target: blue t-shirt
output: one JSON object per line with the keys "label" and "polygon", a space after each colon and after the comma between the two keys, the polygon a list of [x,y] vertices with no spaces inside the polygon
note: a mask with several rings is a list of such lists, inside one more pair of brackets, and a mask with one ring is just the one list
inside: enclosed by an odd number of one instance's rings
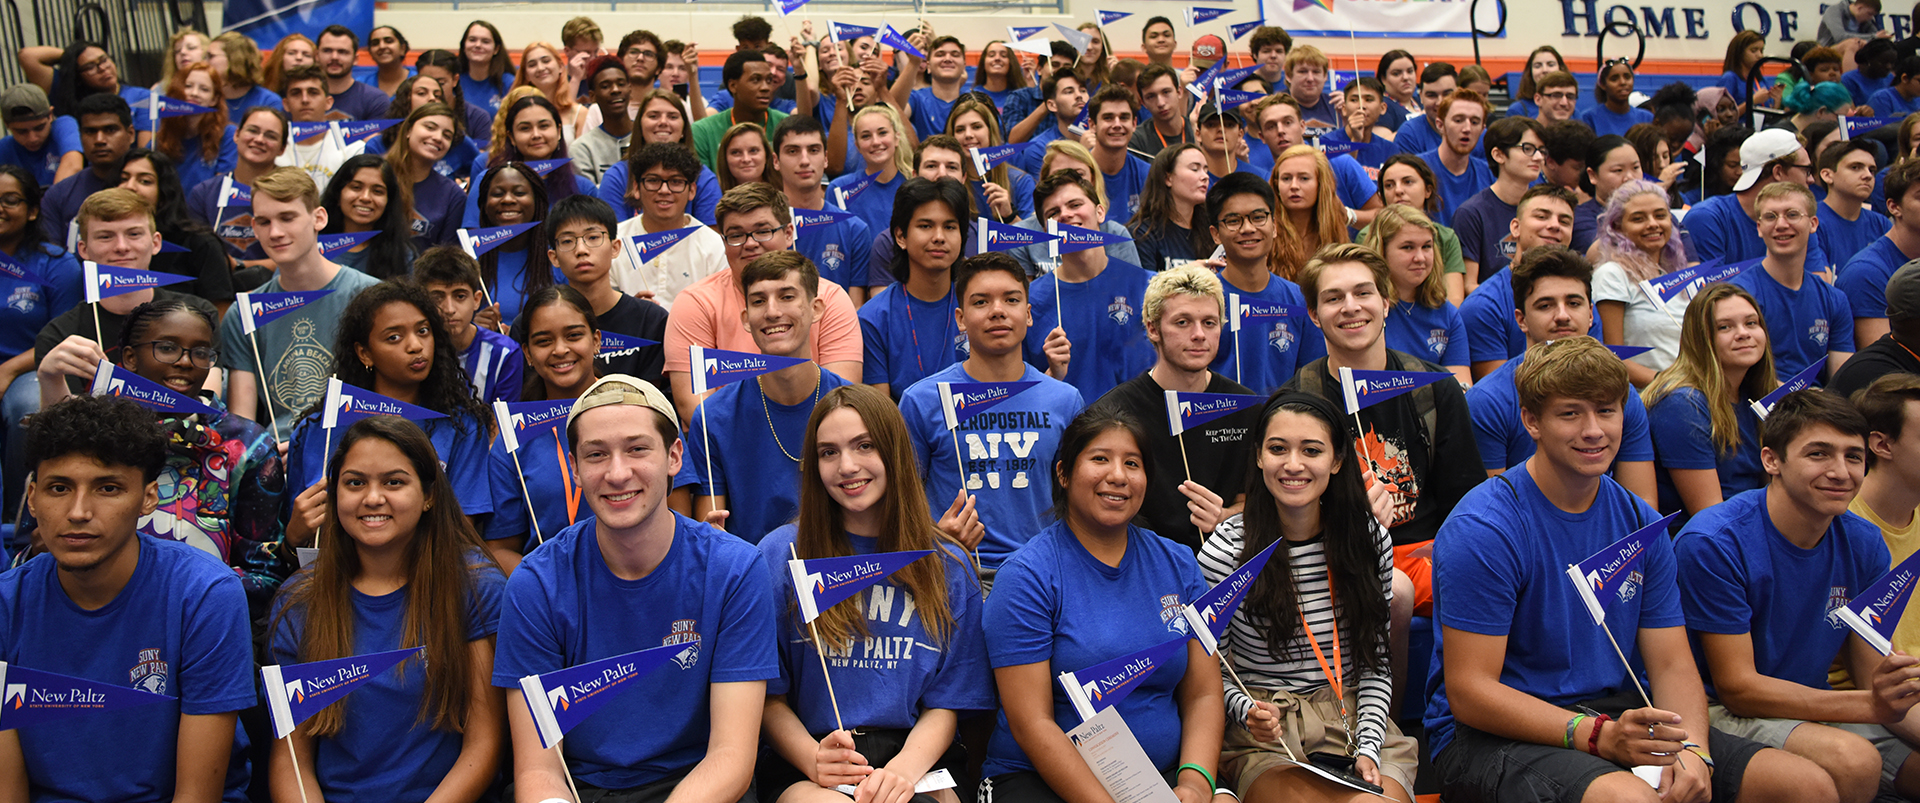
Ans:
{"label": "blue t-shirt", "polygon": [[1157,357],[1140,317],[1149,275],[1144,269],[1109,258],[1101,274],[1085,282],[1056,281],[1058,273],[1033,280],[1029,293],[1033,323],[1028,329],[1023,351],[1029,364],[1043,371],[1049,366],[1043,347],[1047,335],[1057,326],[1064,330],[1073,347],[1065,382],[1077,388],[1083,398],[1097,399],[1117,385],[1152,367]]}
{"label": "blue t-shirt", "polygon": [[1819,227],[1815,234],[1822,247],[1822,251],[1831,259],[1837,261],[1836,268],[1847,265],[1876,241],[1883,239],[1893,224],[1889,217],[1864,206],[1855,220],[1849,221],[1842,217],[1826,203],[1817,204]]}
{"label": "blue t-shirt", "polygon": [[[1461,174],[1455,174],[1445,167],[1436,148],[1418,155],[1435,173],[1437,185],[1436,189],[1440,203],[1440,209],[1434,221],[1443,225],[1453,226],[1453,217],[1469,199],[1492,184],[1493,174],[1484,159],[1470,156],[1468,166]],[[1463,236],[1463,252],[1467,238]]]}
{"label": "blue t-shirt", "polygon": [[1902,117],[1920,110],[1920,97],[1908,98],[1896,89],[1889,87],[1874,92],[1869,98],[1867,103],[1877,115],[1897,117]]}
{"label": "blue t-shirt", "polygon": [[8,275],[0,274],[0,331],[0,359],[9,359],[20,354],[34,352],[37,335],[52,320],[83,301],[85,292],[81,266],[73,255],[50,243],[42,243],[39,248],[15,255],[29,271],[46,282],[23,281]]}
{"label": "blue t-shirt", "polygon": [[460,228],[465,200],[465,193],[454,180],[433,171],[413,186],[413,218],[411,222],[412,237],[416,250],[423,251],[436,245],[457,243],[456,229]]}
{"label": "blue t-shirt", "polygon": [[1440,134],[1425,114],[1410,116],[1396,129],[1395,144],[1401,152],[1415,155],[1438,148],[1442,144]]}
{"label": "blue t-shirt", "polygon": [[[1718,260],[1725,265],[1767,256],[1765,246],[1758,233],[1758,224],[1741,206],[1737,196],[1729,194],[1704,199],[1687,212],[1684,221],[1685,230],[1692,240],[1700,261]],[[1833,263],[1827,256],[1818,237],[1810,238],[1805,265],[1817,270]]]}
{"label": "blue t-shirt", "polygon": [[255,85],[238,99],[224,99],[228,115],[228,119],[236,124],[243,122],[245,113],[253,107],[262,106],[284,111],[284,106],[281,96],[263,86]]}
{"label": "blue t-shirt", "polygon": [[[1876,79],[1866,77],[1856,68],[1842,74],[1841,82],[1851,95],[1854,105],[1870,105],[1870,99],[1878,92],[1890,89],[1893,84],[1895,76],[1891,73]],[[1881,115],[1890,114],[1875,107],[1875,113]]]}
{"label": "blue t-shirt", "polygon": [[[1858,318],[1887,318],[1886,286],[1893,273],[1911,259],[1886,235],[1872,241],[1849,260],[1839,272],[1834,284],[1846,297],[1854,316]],[[1820,223],[1824,229],[1826,223],[1824,214]]]}
{"label": "blue t-shirt", "polygon": [[[945,512],[963,486],[976,498],[976,509],[986,532],[976,551],[982,567],[995,568],[1041,528],[1051,506],[1051,464],[1064,429],[1085,405],[1081,393],[1070,385],[1051,378],[1029,366],[1020,380],[1038,383],[988,410],[960,422],[957,440],[965,445],[964,462],[955,452],[956,437],[945,424],[938,382],[979,382],[966,372],[963,362],[937,372],[907,389],[900,399],[900,409],[913,440],[930,507]],[[964,484],[958,473],[965,466]]]}
{"label": "blue t-shirt", "polygon": [[[873,235],[863,219],[856,217],[797,227],[793,250],[807,257],[814,263],[821,278],[847,288],[866,286]],[[843,212],[829,199],[824,206]]]}
{"label": "blue t-shirt", "polygon": [[[1370,171],[1372,175],[1377,176],[1377,172],[1387,159],[1401,152],[1397,143],[1382,136],[1374,136],[1370,141],[1357,144],[1357,149],[1344,155]],[[1322,138],[1322,142],[1327,144],[1346,143],[1352,141],[1342,132],[1334,132]]]}
{"label": "blue t-shirt", "polygon": [[1038,129],[1027,142],[1025,147],[1011,161],[1012,166],[1030,175],[1040,175],[1043,160],[1048,144],[1063,137],[1057,124]]}
{"label": "blue t-shirt", "polygon": [[198,222],[209,227],[226,248],[230,257],[246,260],[265,260],[267,256],[263,248],[258,245],[252,225],[251,201],[230,200],[223,210],[217,202],[223,176],[216,176],[189,188],[186,201],[189,214]]}
{"label": "blue t-shirt", "polygon": [[[240,577],[219,559],[187,543],[135,535],[138,562],[129,581],[112,602],[94,611],[81,610],[61,587],[52,555],[40,555],[0,577],[0,660],[25,667],[166,695],[174,700],[21,728],[17,732],[34,801],[154,801],[171,799],[175,788],[178,727],[181,716],[223,714],[250,708],[257,703],[247,601]],[[248,739],[237,724],[222,797],[228,803],[246,801]]]}
{"label": "blue t-shirt", "polygon": [[[1530,99],[1517,99],[1508,104],[1504,117],[1516,117],[1537,118],[1539,111],[1538,106]],[[1397,104],[1389,102],[1387,106],[1392,107]]]}
{"label": "blue t-shirt", "polygon": [[794,519],[799,509],[800,469],[797,459],[803,454],[808,422],[821,395],[850,383],[835,373],[821,368],[815,394],[795,405],[785,405],[766,398],[757,381],[745,380],[725,385],[702,401],[688,421],[681,476],[692,481],[694,496],[726,496],[730,515],[724,525],[727,531],[749,543],[758,543],[765,534]]}
{"label": "blue t-shirt", "polygon": [[[1890,569],[1890,555],[1878,527],[1853,512],[1843,512],[1830,523],[1818,544],[1807,550],[1796,545],[1779,532],[1767,510],[1767,496],[1775,490],[1763,487],[1742,493],[1695,516],[1674,541],[1686,621],[1689,631],[1726,635],[1751,634],[1754,668],[1760,675],[1828,691],[1829,670],[1851,631],[1832,613]],[[1709,665],[1700,651],[1696,634],[1696,660],[1706,680],[1708,695],[1714,695]]]}
{"label": "blue t-shirt", "polygon": [[1760,463],[1760,445],[1757,433],[1758,419],[1746,399],[1737,400],[1733,407],[1738,424],[1739,444],[1730,452],[1721,452],[1712,439],[1712,422],[1704,394],[1695,387],[1681,387],[1673,390],[1649,407],[1649,418],[1654,442],[1660,505],[1663,514],[1684,510],[1670,473],[1671,470],[1716,470],[1723,501],[1737,494],[1764,486],[1768,479]]}
{"label": "blue t-shirt", "polygon": [[863,382],[867,384],[887,384],[894,399],[898,400],[908,388],[928,375],[965,360],[969,353],[968,344],[955,319],[956,304],[951,290],[941,298],[929,303],[914,297],[898,283],[881,289],[861,307],[858,314],[864,350]]}
{"label": "blue t-shirt", "polygon": [[[485,540],[524,537],[524,551],[529,552],[567,527],[582,521],[593,522],[593,514],[585,499],[574,471],[564,428],[558,428],[533,438],[521,437],[518,453],[506,452],[502,438],[493,438],[488,461],[488,482],[494,499],[499,501],[482,534]],[[529,500],[538,516],[538,530],[530,524],[528,505]]]}
{"label": "blue t-shirt", "polygon": [[[506,250],[504,246],[491,253],[497,256],[494,281],[486,288],[489,297],[483,300],[499,304],[501,320],[504,325],[511,326],[533,291],[529,289],[528,260],[532,259],[537,266],[534,270],[544,270],[548,272],[554,285],[566,284],[564,273],[554,267],[545,254],[533,254],[523,247],[519,250]],[[524,233],[515,240],[528,236]]]}
{"label": "blue t-shirt", "polygon": [[181,143],[183,158],[177,161],[176,167],[183,188],[195,187],[202,182],[233,170],[237,162],[237,147],[234,140],[236,127],[230,123],[226,128],[214,160],[204,159],[199,136],[194,135],[183,138]]}
{"label": "blue t-shirt", "polygon": [[[384,119],[391,105],[392,98],[374,86],[355,80],[343,92],[332,95],[333,110],[341,112],[356,120]],[[463,76],[462,81],[464,99],[470,105],[475,102],[475,97],[467,88],[470,80]],[[470,131],[468,135],[484,142],[490,138],[490,131]],[[498,100],[497,96],[487,108],[489,118],[497,110]],[[503,78],[503,82],[511,88],[511,81]]]}
{"label": "blue t-shirt", "polygon": [[[1482,483],[1467,493],[1442,526],[1434,542],[1435,624],[1479,635],[1507,637],[1508,650],[1498,679],[1505,686],[1560,707],[1633,689],[1613,653],[1608,636],[1595,624],[1564,570],[1659,517],[1642,501],[1605,476],[1595,499],[1583,513],[1566,513],[1547,499],[1524,467]],[[1637,572],[1612,590],[1605,626],[1643,679],[1637,636],[1638,629],[1680,627],[1684,622],[1670,541],[1653,538]],[[1440,668],[1445,650],[1443,632],[1436,627],[1433,666],[1437,681],[1423,717],[1434,756],[1445,750],[1454,736],[1454,720]]]}
{"label": "blue t-shirt", "polygon": [[[341,728],[334,736],[314,738],[315,766],[309,767],[327,801],[425,801],[454,767],[465,741],[461,733],[439,730],[418,721],[426,692],[424,660],[414,658],[364,681],[343,703]],[[346,590],[353,609],[353,654],[362,655],[404,649],[409,597],[407,588],[373,597],[351,587]],[[495,634],[498,628],[500,596],[506,580],[498,566],[477,550],[468,552],[467,563],[473,587],[467,610],[466,640],[479,641]],[[271,656],[277,664],[300,663],[307,610],[286,611],[289,597],[284,593],[275,598]],[[288,588],[311,581],[312,576],[306,570],[289,580]]]}
{"label": "blue t-shirt", "polygon": [[[625,159],[608,165],[594,194],[614,208],[617,217],[624,219],[635,216],[637,212],[629,203],[626,197],[630,168]],[[703,164],[695,186],[695,195],[687,211],[703,224],[711,226],[716,222],[714,211],[721,193],[716,175]]]}
{"label": "blue t-shirt", "polygon": [[1612,134],[1624,136],[1628,129],[1636,124],[1653,122],[1653,113],[1643,109],[1630,107],[1626,113],[1614,113],[1602,102],[1576,113],[1576,118],[1594,130],[1596,137]]}
{"label": "blue t-shirt", "polygon": [[477,399],[488,405],[495,401],[516,402],[520,400],[525,363],[519,345],[508,336],[476,325],[474,339],[463,355],[463,364]]}
{"label": "blue t-shirt", "polygon": [[[1031,174],[1017,167],[1008,165],[1007,176],[1009,187],[1010,203],[1017,218],[1028,219],[1034,217],[1033,200],[1035,182]],[[992,208],[986,197],[983,181],[967,181],[976,211],[985,216],[991,216],[988,210]]]}
{"label": "blue t-shirt", "polygon": [[[1531,457],[1535,451],[1536,443],[1521,423],[1519,401],[1513,376],[1524,358],[1516,356],[1474,383],[1466,395],[1483,468],[1490,470],[1508,470]],[[1650,437],[1647,412],[1637,392],[1628,392],[1623,410],[1623,428],[1615,463],[1654,461],[1655,453]]]}
{"label": "blue t-shirt", "polygon": [[958,100],[957,95],[954,101],[943,100],[936,96],[932,87],[920,87],[912,91],[909,96],[910,114],[910,122],[919,140],[944,131],[952,108]]}
{"label": "blue t-shirt", "polygon": [[[734,107],[734,99],[730,92],[724,89],[717,89],[706,102],[709,111],[723,111]],[[769,104],[769,109],[791,115],[796,109],[796,101],[792,99],[773,98]]]}
{"label": "blue t-shirt", "polygon": [[[868,174],[856,164],[850,166],[845,174],[832,180],[827,195],[838,205],[838,196],[834,189],[844,190],[847,194],[845,208],[859,217],[876,236],[889,232],[895,194],[906,179],[906,173],[896,172],[892,181],[884,183],[878,180],[878,174]],[[865,188],[855,194],[853,186],[872,178]]]}
{"label": "blue t-shirt", "polygon": [[[1512,359],[1525,351],[1526,342],[1515,318],[1516,306],[1511,281],[1511,267],[1503,267],[1480,284],[1465,300],[1459,310],[1467,331],[1471,362],[1481,362]],[[1602,336],[1599,316],[1595,315],[1588,333],[1598,341]]]}
{"label": "blue t-shirt", "polygon": [[1517,205],[1510,205],[1496,195],[1490,186],[1478,191],[1454,210],[1452,226],[1459,238],[1462,259],[1479,263],[1477,280],[1509,265],[1512,261],[1516,245],[1509,237],[1510,225],[1517,215]]}
{"label": "blue t-shirt", "polygon": [[1748,87],[1746,78],[1733,71],[1727,71],[1722,73],[1716,86],[1723,88],[1736,104],[1745,104],[1748,99]]}
{"label": "blue t-shirt", "polygon": [[1151,168],[1148,162],[1129,152],[1126,156],[1120,171],[1115,174],[1107,174],[1103,171],[1105,190],[1108,200],[1107,221],[1126,226],[1138,211],[1140,196]]}
{"label": "blue t-shirt", "polygon": [[[466,419],[458,428],[449,417],[416,422],[429,436],[464,513],[471,516],[489,513],[494,509],[494,500],[487,483],[485,435],[490,424]],[[337,451],[344,426],[330,441],[316,416],[306,415],[295,426],[286,463],[288,489],[304,490],[315,482],[324,479],[333,457],[326,454],[329,447]],[[290,510],[296,491],[283,501],[283,515]]]}
{"label": "blue t-shirt", "polygon": [[77,123],[72,116],[53,116],[51,120],[49,137],[39,150],[28,150],[14,137],[10,135],[0,139],[0,164],[11,164],[19,166],[30,172],[43,189],[53,186],[60,160],[67,154],[80,152],[81,146]]}
{"label": "blue t-shirt", "polygon": [[459,76],[459,83],[465,103],[482,109],[490,118],[497,114],[502,100],[514,82],[513,74],[511,70],[492,80],[474,80],[468,72],[462,71]]}
{"label": "blue t-shirt", "polygon": [[1792,377],[1817,362],[1825,362],[1829,352],[1851,353],[1855,350],[1853,316],[1848,300],[1842,292],[1811,273],[1803,276],[1800,290],[1790,290],[1773,278],[1761,264],[1737,274],[1730,282],[1745,289],[1755,297],[1766,320],[1777,376]]}
{"label": "blue t-shirt", "polygon": [[[829,695],[818,652],[798,616],[793,580],[787,565],[797,533],[790,523],[770,532],[758,545],[769,572],[778,625],[780,675],[768,683],[767,695],[783,695],[810,734],[825,735],[844,721],[848,727],[911,729],[924,709],[989,712],[997,707],[982,625],[983,600],[980,584],[966,555],[951,544],[940,545],[938,554],[920,560],[942,560],[950,621],[943,641],[937,641],[928,633],[912,592],[895,578],[874,584],[842,604],[864,606],[867,636],[854,632],[847,650],[831,649],[826,657],[835,694]],[[847,534],[855,556],[878,552],[878,538]],[[831,701],[839,699],[838,719]]]}
{"label": "blue t-shirt", "polygon": [[1417,356],[1429,362],[1450,367],[1470,365],[1470,340],[1462,314],[1451,302],[1442,300],[1440,307],[1432,308],[1409,302],[1395,302],[1385,322],[1385,339],[1388,348]]}
{"label": "blue t-shirt", "polygon": [[1334,106],[1331,92],[1323,92],[1319,98],[1307,98],[1315,102],[1311,107],[1305,105],[1305,100],[1295,98],[1302,101],[1301,114],[1301,120],[1313,128],[1312,123],[1319,123],[1326,127],[1338,128],[1344,123]]}
{"label": "blue t-shirt", "polygon": [[[477,188],[489,168],[489,155],[484,151],[475,155],[470,161],[468,167],[468,174],[472,180],[467,196],[462,218],[462,226],[470,228],[482,226],[481,205],[484,200]],[[597,193],[597,187],[592,180],[587,177],[576,173],[574,177],[574,193],[591,197]],[[556,203],[560,199],[549,192],[549,203]],[[570,169],[570,161],[568,165],[557,169]],[[548,158],[561,158],[557,153]]]}
{"label": "blue t-shirt", "polygon": [[[985,609],[985,627],[996,635],[987,646],[994,669],[1045,662],[1055,721],[1063,731],[1079,726],[1081,718],[1054,678],[1059,672],[1077,671],[1189,634],[1181,608],[1208,588],[1190,549],[1136,526],[1128,526],[1126,549],[1118,567],[1108,566],[1091,555],[1064,523],[1055,523],[1040,531],[1001,567]],[[1176,649],[1116,706],[1156,769],[1168,771],[1179,761],[1181,722],[1176,690],[1188,671],[1187,649]],[[987,777],[1034,769],[1031,761],[1014,739],[1003,711],[998,717],[982,771]]]}
{"label": "blue t-shirt", "polygon": [[697,764],[707,753],[710,733],[709,684],[766,681],[778,678],[774,603],[767,580],[768,570],[757,548],[710,526],[673,514],[673,542],[659,565],[641,580],[622,580],[607,566],[597,536],[597,522],[589,520],[568,528],[528,555],[509,579],[502,602],[493,686],[518,691],[520,678],[665,645],[688,645],[672,661],[657,669],[634,688],[623,691],[570,731],[561,745],[571,772],[578,781],[609,789],[626,789],[650,783]]}
{"label": "blue t-shirt", "polygon": [[1574,223],[1571,238],[1571,247],[1576,253],[1585,254],[1598,236],[1598,219],[1605,209],[1605,205],[1595,200],[1590,199],[1576,206],[1574,210]]}
{"label": "blue t-shirt", "polygon": [[1359,209],[1367,204],[1379,191],[1373,176],[1367,169],[1350,154],[1343,154],[1328,160],[1336,180],[1336,192],[1343,205],[1355,209]]}
{"label": "blue t-shirt", "polygon": [[1260,292],[1251,292],[1234,286],[1222,274],[1221,281],[1225,294],[1238,294],[1243,303],[1284,304],[1297,310],[1295,314],[1280,319],[1243,321],[1238,333],[1222,328],[1218,352],[1210,369],[1256,392],[1267,394],[1274,392],[1291,379],[1299,368],[1325,355],[1325,337],[1307,315],[1305,299],[1298,285],[1282,277],[1272,276]]}

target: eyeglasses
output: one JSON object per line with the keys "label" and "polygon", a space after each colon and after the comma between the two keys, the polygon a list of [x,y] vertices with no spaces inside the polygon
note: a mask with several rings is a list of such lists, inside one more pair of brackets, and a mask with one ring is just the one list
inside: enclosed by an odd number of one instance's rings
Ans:
{"label": "eyeglasses", "polygon": [[686,191],[691,184],[689,180],[682,178],[663,179],[656,176],[648,176],[640,179],[639,183],[646,191],[659,191],[663,186],[673,193],[680,193]]}
{"label": "eyeglasses", "polygon": [[0,195],[0,207],[13,208],[19,208],[26,205],[26,198],[20,194],[14,193],[9,193],[4,195]]}
{"label": "eyeglasses", "polygon": [[1510,147],[1511,149],[1518,150],[1526,156],[1531,157],[1535,155],[1541,150],[1541,146],[1533,143],[1528,143],[1522,142]]}
{"label": "eyeglasses", "polygon": [[1228,215],[1219,219],[1218,224],[1221,228],[1230,231],[1237,231],[1247,224],[1256,229],[1267,225],[1272,219],[1272,214],[1265,212],[1254,212],[1246,215]]}
{"label": "eyeglasses", "polygon": [[554,244],[556,251],[564,252],[573,251],[577,245],[583,245],[590,249],[597,249],[607,244],[610,236],[605,232],[596,230],[578,237],[564,236],[556,240]]}
{"label": "eyeglasses", "polygon": [[777,228],[765,228],[747,232],[737,232],[725,234],[723,238],[726,247],[737,248],[742,246],[748,241],[749,237],[754,241],[763,243],[768,241],[783,229]]}
{"label": "eyeglasses", "polygon": [[1759,223],[1770,225],[1784,218],[1788,223],[1797,224],[1811,217],[1800,210],[1790,210],[1784,213],[1770,212],[1763,213],[1758,217]]}
{"label": "eyeglasses", "polygon": [[1573,101],[1577,100],[1577,93],[1571,92],[1549,92],[1547,93],[1542,93],[1542,97],[1548,100],[1555,101]]}
{"label": "eyeglasses", "polygon": [[106,56],[102,57],[91,62],[77,65],[78,71],[84,74],[88,74],[96,72],[102,69],[110,63],[110,57]]}
{"label": "eyeglasses", "polygon": [[165,364],[174,365],[179,363],[184,354],[195,368],[211,368],[217,359],[218,353],[213,347],[196,347],[184,350],[178,343],[167,340],[156,340],[148,342],[133,344],[133,348],[148,347],[154,359]]}

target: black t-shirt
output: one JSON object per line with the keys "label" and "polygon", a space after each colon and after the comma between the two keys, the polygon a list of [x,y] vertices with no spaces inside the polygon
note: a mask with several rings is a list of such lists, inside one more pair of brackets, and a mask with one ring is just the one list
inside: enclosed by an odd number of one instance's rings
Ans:
{"label": "black t-shirt", "polygon": [[[601,376],[617,373],[627,374],[649,382],[666,392],[667,388],[663,383],[665,334],[669,313],[656,303],[623,294],[615,305],[606,312],[596,315],[596,320],[602,332],[654,340],[656,345],[645,346],[629,354],[596,358],[596,366]],[[510,328],[510,336],[518,343],[526,343],[528,315],[521,315]]]}
{"label": "black t-shirt", "polygon": [[1855,352],[1832,377],[1827,386],[1828,390],[1849,399],[1855,391],[1866,387],[1882,376],[1899,373],[1920,375],[1920,358],[1916,358],[1913,351],[1887,334],[1866,347]]}
{"label": "black t-shirt", "polygon": [[196,296],[217,304],[231,304],[236,296],[231,267],[227,259],[225,246],[210,233],[202,231],[163,232],[163,240],[169,244],[187,248],[186,252],[164,252],[154,255],[149,266],[150,270],[192,277],[193,281],[171,285],[167,288],[173,292]]}
{"label": "black t-shirt", "polygon": [[[1192,428],[1184,434],[1186,461],[1182,460],[1181,441],[1170,433],[1164,389],[1147,371],[1109,390],[1095,405],[1111,405],[1132,414],[1146,429],[1148,442],[1141,445],[1152,461],[1153,473],[1140,515],[1149,530],[1198,551],[1205,537],[1191,524],[1187,497],[1177,488],[1186,478],[1187,465],[1192,465],[1192,479],[1220,496],[1227,506],[1245,490],[1249,434],[1260,418],[1260,407],[1243,410]],[[1215,372],[1204,393],[1252,395],[1250,390]]]}
{"label": "black t-shirt", "polygon": [[[1438,529],[1467,491],[1486,479],[1473,433],[1473,425],[1460,384],[1443,379],[1428,386],[1434,395],[1435,425],[1431,437],[1419,414],[1417,398],[1426,388],[1394,397],[1359,411],[1371,466],[1380,478],[1399,487],[1394,496],[1394,517],[1390,532],[1394,545],[1416,544],[1433,539]],[[1322,395],[1344,410],[1337,379],[1328,371],[1325,357],[1301,369],[1319,372]],[[1400,352],[1388,350],[1388,370],[1440,372],[1445,369]],[[1302,389],[1299,373],[1283,387],[1284,391]]]}
{"label": "black t-shirt", "polygon": [[[95,339],[94,305],[82,302],[50,321],[37,335],[35,346],[35,366],[39,364],[51,349],[71,335],[77,335],[90,339]],[[118,365],[122,361],[117,345],[124,317],[101,307],[98,315],[99,327],[98,340],[110,360]],[[154,290],[154,301],[182,300],[202,311],[217,325],[220,317],[213,304],[202,298],[161,288]],[[70,376],[67,381],[70,392],[77,395],[88,392],[89,381]]]}

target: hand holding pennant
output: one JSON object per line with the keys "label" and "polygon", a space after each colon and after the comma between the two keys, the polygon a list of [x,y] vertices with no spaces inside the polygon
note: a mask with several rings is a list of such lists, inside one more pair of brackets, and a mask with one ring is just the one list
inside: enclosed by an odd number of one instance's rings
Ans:
{"label": "hand holding pennant", "polygon": [[[1254,581],[1267,564],[1275,549],[1284,539],[1277,539],[1190,604],[1183,607],[1182,614],[1189,624],[1192,635],[1209,655],[1219,656],[1218,645],[1230,624],[1233,615],[1244,600]],[[1227,660],[1222,659],[1221,663],[1240,690],[1250,698],[1254,698]],[[1290,746],[1286,751],[1291,755]]]}
{"label": "hand holding pennant", "polygon": [[[1341,367],[1338,372],[1345,409],[1354,418],[1356,439],[1364,439],[1365,431],[1358,414],[1361,409],[1412,391],[1443,379],[1452,378],[1453,374],[1446,372],[1423,372],[1355,369]],[[1372,467],[1375,478],[1385,481],[1385,476],[1376,465]],[[1359,451],[1367,456],[1369,464],[1373,462],[1371,454],[1362,447]]]}
{"label": "hand holding pennant", "polygon": [[[690,346],[690,365],[693,369],[691,378],[693,395],[698,399],[717,387],[808,362],[807,359],[738,352]],[[710,428],[707,421],[705,405],[699,407],[702,421],[707,484],[711,487],[714,480],[711,465]]]}
{"label": "hand holding pennant", "polygon": [[1188,480],[1191,481],[1191,469],[1184,446],[1184,431],[1188,428],[1211,421],[1232,413],[1262,405],[1267,398],[1256,395],[1200,393],[1164,390],[1170,432],[1178,440]]}
{"label": "hand holding pennant", "polygon": [[1665,539],[1668,526],[1680,513],[1676,512],[1638,529],[1578,563],[1568,566],[1567,574],[1580,598],[1595,622],[1604,631],[1648,707],[1654,706],[1606,622],[1606,614],[1611,604],[1631,598],[1639,589],[1641,573],[1638,567],[1654,538]]}
{"label": "hand holding pennant", "polygon": [[[521,689],[543,747],[556,750],[565,734],[605,705],[614,697],[637,686],[637,681],[672,661],[683,667],[691,665],[700,648],[699,641],[688,643],[674,643],[603,659],[543,674],[525,676],[520,679]],[[575,784],[569,772],[569,786]],[[580,800],[576,787],[574,800]]]}
{"label": "hand holding pennant", "polygon": [[890,25],[884,25],[878,37],[878,43],[906,53],[916,59],[925,60],[925,54],[912,45],[906,38]]}
{"label": "hand holding pennant", "polygon": [[1184,634],[1166,641],[1120,657],[1072,672],[1063,672],[1057,677],[1069,700],[1083,719],[1090,719],[1101,710],[1118,704],[1160,666],[1178,651],[1183,650],[1190,636]]}
{"label": "hand holding pennant", "polygon": [[4,698],[0,702],[0,730],[11,730],[93,713],[99,713],[170,701],[175,698],[134,688],[36,670],[0,661],[0,688],[4,688]]}
{"label": "hand holding pennant", "polygon": [[790,552],[795,556],[787,563],[803,622],[809,625],[835,714],[837,730],[845,730],[831,682],[826,661],[827,646],[821,641],[815,621],[821,612],[871,586],[904,567],[934,552],[930,550],[906,551],[802,560],[790,544]]}
{"label": "hand holding pennant", "polygon": [[188,394],[180,393],[140,376],[132,371],[115,365],[109,360],[100,360],[91,385],[91,395],[125,397],[158,412],[180,415],[218,415],[218,411]]}
{"label": "hand holding pennant", "polygon": [[969,155],[975,168],[976,174],[983,179],[988,171],[997,166],[1010,160],[1024,150],[1023,144],[1013,143],[981,148],[969,148]]}
{"label": "hand holding pennant", "polygon": [[[529,438],[548,431],[556,431],[565,421],[572,408],[573,399],[553,401],[508,402],[497,400],[492,405],[496,419],[496,424],[504,445],[513,460],[516,472],[523,489],[523,495],[538,544],[544,544],[544,536],[539,527],[537,511],[533,508],[532,497],[525,483],[524,472],[517,453],[523,437]],[[561,466],[562,471],[568,470],[566,466]]]}
{"label": "hand holding pennant", "polygon": [[1915,583],[1920,580],[1920,551],[1908,556],[1872,584],[1863,589],[1846,605],[1835,609],[1832,615],[1851,629],[1883,656],[1892,654],[1894,650],[1891,639],[1910,602]]}
{"label": "hand holding pennant", "polygon": [[194,281],[192,277],[162,272],[108,265],[88,260],[82,262],[85,301],[91,304],[96,330],[96,341],[104,349],[98,313],[98,304],[102,299],[183,282]]}
{"label": "hand holding pennant", "polygon": [[1761,399],[1750,402],[1750,406],[1759,418],[1764,420],[1775,406],[1788,394],[1813,387],[1817,384],[1817,376],[1825,366],[1825,360],[1817,360],[1789,380],[1781,384]]}

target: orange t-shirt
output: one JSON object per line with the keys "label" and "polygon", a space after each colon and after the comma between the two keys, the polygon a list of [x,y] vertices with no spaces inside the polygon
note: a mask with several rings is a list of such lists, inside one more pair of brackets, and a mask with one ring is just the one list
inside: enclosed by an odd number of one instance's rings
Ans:
{"label": "orange t-shirt", "polygon": [[[685,373],[690,371],[690,346],[696,346],[757,354],[758,348],[742,320],[745,298],[730,268],[701,278],[681,292],[670,311],[665,340],[665,371]],[[810,340],[814,360],[822,366],[837,362],[860,362],[864,356],[862,336],[856,311],[844,288],[823,278],[819,284],[819,295],[826,305],[822,317],[812,325]]]}

